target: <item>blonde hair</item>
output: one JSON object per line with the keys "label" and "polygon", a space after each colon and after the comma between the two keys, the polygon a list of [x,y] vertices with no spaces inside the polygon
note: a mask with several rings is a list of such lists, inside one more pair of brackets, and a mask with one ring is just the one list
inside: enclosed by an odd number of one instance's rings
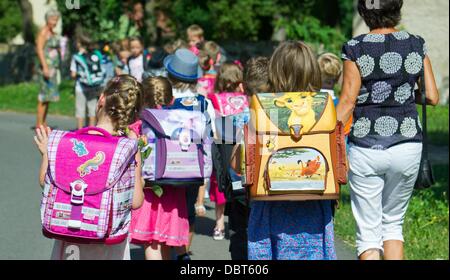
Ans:
{"label": "blonde hair", "polygon": [[149,77],[142,82],[143,88],[143,107],[150,108],[155,108],[159,106],[169,105],[172,101],[173,98],[172,87],[168,79],[163,77]]}
{"label": "blonde hair", "polygon": [[341,61],[338,56],[332,53],[325,53],[321,55],[320,55],[318,59],[318,61],[320,69],[322,76],[323,79],[330,79],[335,81],[338,80],[341,75],[343,66]]}
{"label": "blonde hair", "polygon": [[183,40],[182,39],[178,39],[170,43],[168,43],[163,47],[165,51],[169,54],[173,54],[174,53],[179,49],[184,48],[188,49],[189,47],[187,43]]}
{"label": "blonde hair", "polygon": [[193,24],[187,28],[187,36],[189,37],[190,35],[195,36],[201,37],[204,36],[204,31],[199,25],[195,24]]}
{"label": "blonde hair", "polygon": [[134,122],[138,118],[142,102],[142,85],[133,77],[129,75],[120,75],[111,79],[103,92],[105,99],[104,112],[109,116],[113,123],[114,129],[119,132],[125,132],[127,127]]}
{"label": "blonde hair", "polygon": [[188,82],[184,81],[182,81],[178,79],[169,73],[168,75],[168,79],[170,82],[172,86],[172,88],[181,91],[185,91],[189,90],[193,92],[196,92],[197,81]]}
{"label": "blonde hair", "polygon": [[198,57],[199,59],[199,65],[204,69],[208,70],[210,67],[210,61],[212,60],[214,65],[215,64],[217,63],[217,59],[220,52],[220,48],[219,45],[212,41],[208,41],[202,46]]}
{"label": "blonde hair", "polygon": [[219,70],[216,82],[215,89],[218,92],[234,92],[238,90],[239,86],[243,81],[243,72],[241,68],[237,64],[228,62],[222,65]]}
{"label": "blonde hair", "polygon": [[244,83],[245,91],[248,95],[252,95],[258,93],[263,93],[269,91],[269,58],[265,57],[256,57],[248,60],[245,66],[244,77]]}
{"label": "blonde hair", "polygon": [[311,48],[302,42],[296,41],[289,41],[284,43],[283,43],[276,49],[269,62],[269,81],[272,91],[277,92],[286,92],[309,91],[313,92],[320,90],[322,82],[320,69],[316,57]]}

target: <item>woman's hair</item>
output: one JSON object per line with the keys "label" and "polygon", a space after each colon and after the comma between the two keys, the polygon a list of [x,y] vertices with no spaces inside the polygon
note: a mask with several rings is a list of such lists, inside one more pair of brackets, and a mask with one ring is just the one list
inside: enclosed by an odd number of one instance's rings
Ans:
{"label": "woman's hair", "polygon": [[56,17],[60,18],[61,17],[61,13],[57,10],[52,8],[53,9],[48,10],[45,14],[45,20],[48,21],[48,19],[52,17]]}
{"label": "woman's hair", "polygon": [[108,83],[103,93],[105,97],[104,111],[112,120],[115,130],[123,132],[126,130],[127,126],[134,122],[138,118],[142,102],[142,85],[133,77],[129,75],[120,75],[111,79]]}
{"label": "woman's hair", "polygon": [[234,63],[226,62],[220,67],[217,78],[215,86],[215,91],[220,93],[221,92],[234,92],[238,90],[239,84],[243,83],[243,72],[240,66]]}
{"label": "woman's hair", "polygon": [[304,43],[299,41],[288,41],[283,43],[276,49],[269,62],[269,81],[272,91],[277,92],[317,91],[320,90],[322,82],[321,79],[321,74],[317,60],[311,48]]}
{"label": "woman's hair", "polygon": [[208,70],[210,68],[211,64],[210,63],[212,59],[213,64],[217,64],[217,59],[220,52],[220,47],[216,43],[212,41],[209,41],[203,44],[202,45],[199,54],[198,59],[199,57],[199,65],[200,65],[202,69]]}
{"label": "woman's hair", "polygon": [[341,75],[343,66],[341,61],[338,56],[332,53],[325,53],[321,55],[320,55],[318,59],[318,61],[320,69],[322,75],[322,79],[325,79],[338,80]]}
{"label": "woman's hair", "polygon": [[193,92],[197,91],[196,90],[197,82],[196,80],[191,82],[184,81],[180,80],[169,73],[168,74],[168,79],[170,82],[172,86],[172,88],[181,91],[185,91],[189,90]]}
{"label": "woman's hair", "polygon": [[148,108],[155,108],[159,105],[161,106],[168,105],[172,102],[173,98],[172,90],[172,86],[167,78],[161,77],[149,77],[142,82],[143,90],[143,107]]}
{"label": "woman's hair", "polygon": [[269,88],[269,69],[268,71],[269,63],[269,58],[265,57],[256,57],[248,60],[245,66],[244,75],[244,86],[246,94],[251,95],[258,93],[268,92]]}
{"label": "woman's hair", "polygon": [[358,0],[358,11],[361,16],[364,20],[367,25],[371,30],[379,28],[391,28],[396,27],[400,23],[401,19],[401,11],[403,4],[403,0],[377,0],[372,5],[372,1]]}

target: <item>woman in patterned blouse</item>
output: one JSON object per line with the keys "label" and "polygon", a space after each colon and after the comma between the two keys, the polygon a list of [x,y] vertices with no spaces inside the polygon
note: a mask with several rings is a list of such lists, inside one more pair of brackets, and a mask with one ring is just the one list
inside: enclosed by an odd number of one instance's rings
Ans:
{"label": "woman in patterned blouse", "polygon": [[359,258],[363,260],[380,259],[382,254],[385,259],[403,259],[403,240],[402,227],[404,218],[417,176],[420,164],[422,148],[422,135],[421,124],[415,102],[421,102],[421,93],[413,91],[417,84],[425,78],[427,104],[435,106],[439,101],[439,96],[424,40],[420,37],[395,28],[401,20],[402,0],[379,0],[379,5],[374,1],[358,0],[358,11],[370,29],[370,33],[359,36],[346,43],[343,48],[344,70],[344,78],[342,94],[337,109],[338,119],[345,124],[353,113],[354,122],[349,138],[350,146],[348,154],[350,168],[349,177],[352,209],[357,225],[357,249]]}

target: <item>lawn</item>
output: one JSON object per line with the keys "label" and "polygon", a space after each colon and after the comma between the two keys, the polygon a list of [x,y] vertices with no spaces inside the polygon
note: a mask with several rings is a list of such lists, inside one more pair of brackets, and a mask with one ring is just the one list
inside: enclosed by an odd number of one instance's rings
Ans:
{"label": "lawn", "polygon": [[[37,97],[39,90],[39,85],[36,83],[23,83],[15,85],[0,86],[0,111],[10,111],[30,113],[36,113]],[[60,102],[52,103],[49,107],[49,114],[70,116],[74,116],[75,112],[75,107],[74,86],[74,82],[70,81],[64,81],[61,86],[60,91]]]}
{"label": "lawn", "polygon": [[[15,85],[9,85],[0,87],[0,110],[7,111],[13,111],[31,113],[35,113],[36,109],[36,104],[38,89],[38,83],[22,83]],[[428,121],[430,140],[434,145],[448,145],[449,133],[448,135],[449,123],[449,106],[438,106],[436,107],[429,107],[428,112],[429,116]],[[74,116],[74,81],[63,81],[61,88],[61,98],[60,102],[51,105],[49,113],[59,115]],[[418,107],[419,112],[421,112],[420,107]]]}
{"label": "lawn", "polygon": [[[411,260],[424,260],[449,259],[449,226],[448,185],[448,165],[439,165],[434,167],[437,184],[430,189],[423,191],[415,191],[411,200],[406,216],[404,227],[405,249],[405,258]],[[353,248],[355,247],[355,222],[351,210],[350,201],[349,186],[342,187],[342,198],[340,208],[336,213],[335,222],[335,230],[337,235]]]}

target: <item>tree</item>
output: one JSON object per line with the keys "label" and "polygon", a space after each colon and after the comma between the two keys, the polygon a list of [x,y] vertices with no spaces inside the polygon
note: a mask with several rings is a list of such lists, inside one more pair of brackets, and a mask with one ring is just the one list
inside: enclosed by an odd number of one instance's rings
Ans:
{"label": "tree", "polygon": [[20,33],[22,26],[22,22],[21,18],[22,18],[20,9],[17,5],[17,2],[14,0],[2,0],[0,3],[0,42],[6,43]]}
{"label": "tree", "polygon": [[33,13],[32,6],[28,0],[17,0],[18,3],[21,10],[22,16],[22,31],[23,37],[25,42],[28,43],[34,44],[35,38],[34,34],[35,28],[33,21]]}

